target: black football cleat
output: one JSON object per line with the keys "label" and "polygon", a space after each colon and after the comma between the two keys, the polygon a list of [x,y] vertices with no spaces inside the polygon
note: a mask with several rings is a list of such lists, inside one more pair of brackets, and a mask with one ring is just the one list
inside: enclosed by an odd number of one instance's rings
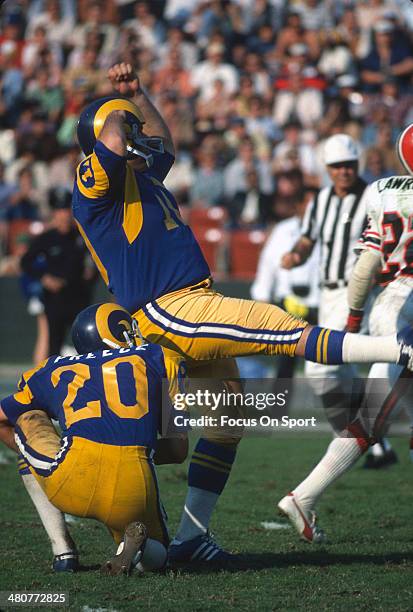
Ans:
{"label": "black football cleat", "polygon": [[397,455],[393,449],[385,450],[381,455],[368,454],[363,465],[363,469],[380,469],[388,467],[397,463],[398,459]]}
{"label": "black football cleat", "polygon": [[222,568],[229,567],[240,561],[240,555],[230,553],[222,549],[215,541],[208,531],[188,541],[183,541],[173,540],[169,546],[168,555],[168,562],[170,566],[181,564],[196,563],[202,563],[209,566]]}
{"label": "black football cleat", "polygon": [[79,568],[79,561],[78,554],[73,551],[69,551],[69,552],[54,556],[52,564],[52,568],[54,572],[76,572]]}

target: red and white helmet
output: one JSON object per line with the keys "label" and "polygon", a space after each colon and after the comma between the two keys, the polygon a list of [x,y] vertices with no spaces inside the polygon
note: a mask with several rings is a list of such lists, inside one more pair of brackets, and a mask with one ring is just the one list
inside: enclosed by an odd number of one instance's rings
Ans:
{"label": "red and white helmet", "polygon": [[408,125],[400,135],[398,139],[397,146],[397,150],[399,158],[408,173],[413,175],[413,124]]}

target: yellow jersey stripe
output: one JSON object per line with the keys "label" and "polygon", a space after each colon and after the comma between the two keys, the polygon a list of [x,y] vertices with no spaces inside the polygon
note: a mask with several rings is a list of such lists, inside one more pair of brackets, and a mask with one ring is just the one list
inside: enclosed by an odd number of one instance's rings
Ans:
{"label": "yellow jersey stripe", "polygon": [[127,164],[127,169],[125,187],[124,214],[122,226],[128,241],[130,245],[137,237],[142,229],[143,221],[143,211],[141,197],[139,189],[133,169]]}
{"label": "yellow jersey stripe", "polygon": [[76,220],[77,225],[80,233],[85,242],[86,245],[104,281],[107,286],[109,285],[109,280],[107,271],[96,252],[93,247],[86,234],[79,222]]}
{"label": "yellow jersey stripe", "polygon": [[22,382],[27,383],[33,375],[46,365],[48,358],[47,358],[43,360],[38,364],[38,365],[24,373],[19,383],[19,387]]}

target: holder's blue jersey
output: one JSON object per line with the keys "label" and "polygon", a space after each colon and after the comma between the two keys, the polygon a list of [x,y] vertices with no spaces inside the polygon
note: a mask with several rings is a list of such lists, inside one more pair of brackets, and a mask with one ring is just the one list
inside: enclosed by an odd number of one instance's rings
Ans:
{"label": "holder's blue jersey", "polygon": [[114,153],[98,140],[94,152],[78,165],[73,196],[73,212],[80,231],[108,288],[116,296],[116,301],[132,313],[151,301],[163,295],[201,281],[210,275],[210,271],[192,231],[181,219],[176,201],[162,183],[174,160],[169,153],[155,154],[153,167],[144,172],[134,172],[125,158]]}
{"label": "holder's blue jersey", "polygon": [[22,413],[32,410],[44,410],[50,418],[58,420],[62,430],[62,436],[79,436],[95,442],[123,446],[142,446],[154,449],[161,422],[162,401],[170,402],[180,388],[180,383],[184,376],[184,364],[181,357],[156,345],[143,345],[135,348],[110,349],[73,357],[53,356],[23,375],[19,383],[19,391],[1,400],[1,406],[9,421],[14,425]]}

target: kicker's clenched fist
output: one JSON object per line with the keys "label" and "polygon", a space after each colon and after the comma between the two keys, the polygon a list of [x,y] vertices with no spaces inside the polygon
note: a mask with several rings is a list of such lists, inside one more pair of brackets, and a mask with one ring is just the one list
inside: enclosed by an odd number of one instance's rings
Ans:
{"label": "kicker's clenched fist", "polygon": [[138,76],[130,64],[122,62],[111,67],[108,71],[108,77],[114,89],[123,96],[131,97],[138,93],[140,89],[140,84]]}

